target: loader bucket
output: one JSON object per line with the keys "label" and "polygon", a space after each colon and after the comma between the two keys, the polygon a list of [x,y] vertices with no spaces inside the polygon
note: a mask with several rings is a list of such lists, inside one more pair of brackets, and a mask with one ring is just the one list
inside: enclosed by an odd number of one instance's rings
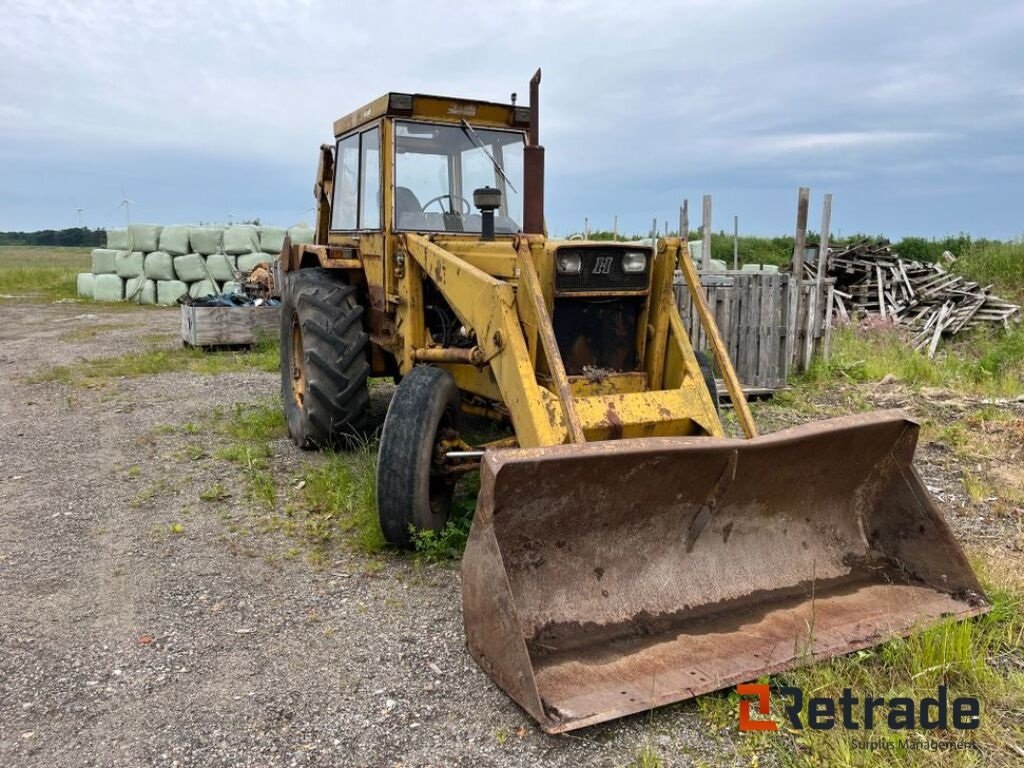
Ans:
{"label": "loader bucket", "polygon": [[481,667],[550,733],[566,731],[689,698],[805,663],[875,645],[947,617],[962,618],[986,612],[988,606],[974,573],[912,464],[919,426],[901,413],[888,411],[817,422],[749,440],[702,437],[652,438],[487,452],[481,470],[481,491],[462,567],[464,618],[470,652]]}

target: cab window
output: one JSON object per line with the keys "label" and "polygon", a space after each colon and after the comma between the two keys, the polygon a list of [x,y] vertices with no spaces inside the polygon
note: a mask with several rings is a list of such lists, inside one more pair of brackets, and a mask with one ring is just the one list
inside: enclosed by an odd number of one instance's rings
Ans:
{"label": "cab window", "polygon": [[332,206],[331,229],[336,231],[377,229],[381,228],[381,181],[379,128],[374,128],[345,137],[338,141],[336,152],[335,179]]}

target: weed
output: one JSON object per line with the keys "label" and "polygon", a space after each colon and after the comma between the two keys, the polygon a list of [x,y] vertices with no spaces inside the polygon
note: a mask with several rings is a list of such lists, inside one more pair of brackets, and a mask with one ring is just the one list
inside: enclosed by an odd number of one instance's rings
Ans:
{"label": "weed", "polygon": [[441,531],[413,531],[413,540],[417,556],[428,562],[439,562],[461,558],[467,542],[479,488],[479,474],[474,472],[464,476],[457,485],[447,524]]}
{"label": "weed", "polygon": [[629,768],[663,768],[664,764],[660,755],[650,744],[645,742],[636,751],[633,761],[629,764]]}
{"label": "weed", "polygon": [[198,495],[201,501],[208,502],[220,502],[225,500],[231,496],[221,483],[217,483],[204,490]]}

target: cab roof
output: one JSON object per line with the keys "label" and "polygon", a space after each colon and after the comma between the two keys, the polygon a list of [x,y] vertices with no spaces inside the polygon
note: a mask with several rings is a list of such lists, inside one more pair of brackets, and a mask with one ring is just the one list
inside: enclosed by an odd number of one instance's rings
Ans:
{"label": "cab roof", "polygon": [[458,123],[464,119],[476,126],[525,130],[529,127],[530,115],[529,107],[424,94],[409,94],[389,92],[362,107],[335,121],[333,126],[335,136],[339,137],[353,129],[386,116],[396,116],[444,122]]}

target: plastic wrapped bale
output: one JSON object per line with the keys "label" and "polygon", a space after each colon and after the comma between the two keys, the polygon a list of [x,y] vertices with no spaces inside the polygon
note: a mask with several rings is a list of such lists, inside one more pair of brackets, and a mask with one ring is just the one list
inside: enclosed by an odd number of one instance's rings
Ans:
{"label": "plastic wrapped bale", "polygon": [[236,265],[236,257],[232,255],[222,254],[214,254],[206,257],[206,263],[209,274],[208,276],[217,281],[227,281],[234,279],[234,272]]}
{"label": "plastic wrapped bale", "polygon": [[197,253],[193,253],[182,256],[175,257],[173,266],[178,279],[190,283],[208,278],[205,266],[205,261],[203,256]]}
{"label": "plastic wrapped bale", "polygon": [[241,293],[242,289],[242,284],[234,281],[228,281],[223,284],[222,290],[222,294],[228,294]]}
{"label": "plastic wrapped bale", "polygon": [[132,224],[128,226],[129,243],[129,247],[136,251],[149,252],[159,250],[159,238],[162,230],[162,226],[149,224]]}
{"label": "plastic wrapped bale", "polygon": [[91,254],[92,273],[97,275],[102,274],[114,274],[116,271],[116,258],[118,251],[111,249],[94,249]]}
{"label": "plastic wrapped bale", "polygon": [[148,305],[152,305],[156,303],[156,281],[148,279],[144,276],[137,277],[128,279],[125,284],[125,297],[127,301],[138,304]]}
{"label": "plastic wrapped bale", "polygon": [[314,230],[308,227],[302,226],[294,226],[287,231],[292,245],[301,244],[312,244],[314,241]]}
{"label": "plastic wrapped bale", "polygon": [[180,297],[187,295],[189,291],[188,285],[184,282],[177,280],[157,281],[157,303],[161,305],[174,305]]}
{"label": "plastic wrapped bale", "polygon": [[728,267],[725,261],[714,259],[710,259],[707,264],[703,266],[702,271],[709,272],[723,272],[728,271]]}
{"label": "plastic wrapped bale", "polygon": [[195,227],[190,229],[189,238],[191,251],[198,254],[209,255],[221,252],[223,247],[223,235],[224,231],[222,228],[208,227]]}
{"label": "plastic wrapped bale", "polygon": [[260,250],[257,227],[250,225],[238,225],[229,227],[224,231],[223,252],[232,255],[240,255]]}
{"label": "plastic wrapped bale", "polygon": [[130,245],[128,229],[106,229],[107,248],[115,251],[122,250],[130,250]]}
{"label": "plastic wrapped bale", "polygon": [[265,253],[249,253],[239,256],[237,260],[237,268],[240,273],[249,273],[257,266],[262,263],[270,264],[275,257]]}
{"label": "plastic wrapped bale", "polygon": [[[163,228],[160,234],[159,241],[159,250],[167,253],[173,256],[189,254],[192,250],[190,243],[190,227],[184,226],[169,226]],[[163,279],[173,279],[173,277]]]}
{"label": "plastic wrapped bale", "polygon": [[124,279],[114,274],[100,274],[95,276],[94,285],[94,297],[96,301],[117,302],[124,300]]}
{"label": "plastic wrapped bale", "polygon": [[93,273],[79,273],[77,276],[77,295],[81,297],[90,298],[94,298],[94,283],[95,277]]}
{"label": "plastic wrapped bale", "polygon": [[119,277],[126,278],[136,277],[143,274],[144,264],[144,253],[141,251],[124,251],[116,253],[115,262],[115,269],[116,273]]}
{"label": "plastic wrapped bale", "polygon": [[279,254],[283,248],[285,238],[287,234],[287,230],[283,228],[273,227],[261,227],[259,231],[260,250],[266,253]]}
{"label": "plastic wrapped bale", "polygon": [[177,276],[174,267],[174,258],[170,253],[163,251],[155,251],[145,255],[143,273],[146,278],[154,280],[175,280]]}
{"label": "plastic wrapped bale", "polygon": [[218,295],[221,291],[215,282],[208,280],[204,280],[193,283],[189,288],[189,295],[193,298],[200,298],[212,295]]}

